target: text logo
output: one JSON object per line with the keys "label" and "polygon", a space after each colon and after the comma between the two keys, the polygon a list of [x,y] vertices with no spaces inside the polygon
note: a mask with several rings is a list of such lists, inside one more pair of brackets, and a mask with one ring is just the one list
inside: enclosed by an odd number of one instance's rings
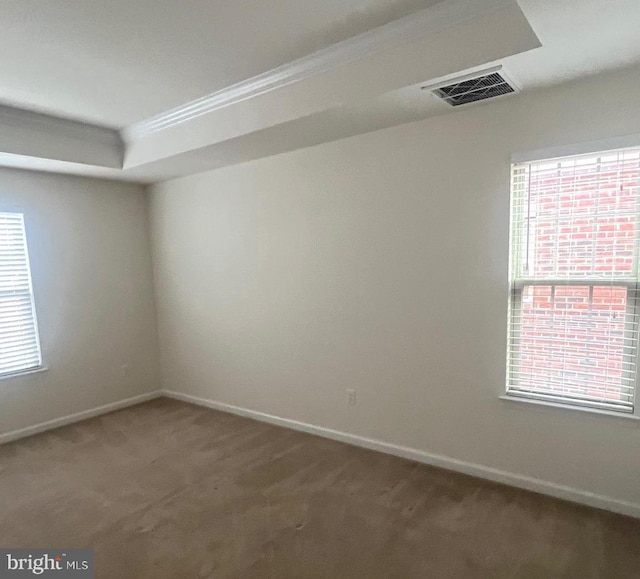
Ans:
{"label": "text logo", "polygon": [[93,579],[94,575],[93,554],[93,549],[0,549],[0,579],[35,577],[65,579]]}

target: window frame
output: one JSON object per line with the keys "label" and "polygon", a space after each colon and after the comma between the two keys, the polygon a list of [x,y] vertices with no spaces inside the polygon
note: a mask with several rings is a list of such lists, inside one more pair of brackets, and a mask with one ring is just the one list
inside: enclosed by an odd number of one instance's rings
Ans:
{"label": "window frame", "polygon": [[[640,395],[637,390],[640,379],[640,330],[634,339],[635,343],[624,346],[623,357],[627,361],[634,356],[638,365],[633,384],[633,393],[631,397],[632,410],[613,409],[610,405],[579,399],[568,401],[555,396],[536,393],[529,394],[515,391],[510,388],[512,381],[511,346],[520,342],[519,332],[522,326],[512,324],[514,311],[522,311],[522,301],[525,288],[533,285],[557,286],[587,286],[591,288],[600,285],[606,285],[612,287],[625,287],[627,291],[627,309],[625,313],[626,327],[633,326],[640,329],[640,278],[637,273],[640,266],[640,254],[637,255],[634,265],[634,279],[624,277],[620,279],[572,278],[557,280],[522,276],[516,277],[516,272],[521,272],[522,253],[515,255],[517,244],[514,235],[524,233],[524,229],[513,226],[516,216],[521,214],[522,208],[517,205],[525,201],[523,197],[517,198],[512,179],[514,165],[539,162],[565,157],[604,154],[626,149],[640,147],[640,134],[619,137],[571,145],[566,145],[512,154],[509,169],[509,197],[510,203],[509,228],[508,310],[507,317],[506,380],[500,399],[529,405],[581,411],[621,418],[640,420]],[[640,247],[640,226],[636,230],[636,247]],[[637,214],[640,218],[640,196],[639,194]]]}
{"label": "window frame", "polygon": [[49,369],[45,363],[42,350],[42,345],[39,326],[35,292],[33,284],[33,278],[29,247],[29,238],[27,229],[27,216],[25,210],[19,206],[9,206],[0,204],[0,214],[12,214],[21,216],[22,227],[24,238],[24,250],[28,281],[28,296],[30,302],[34,336],[37,347],[38,363],[32,366],[13,371],[5,372],[0,371],[0,381],[7,380],[25,375],[43,372]]}

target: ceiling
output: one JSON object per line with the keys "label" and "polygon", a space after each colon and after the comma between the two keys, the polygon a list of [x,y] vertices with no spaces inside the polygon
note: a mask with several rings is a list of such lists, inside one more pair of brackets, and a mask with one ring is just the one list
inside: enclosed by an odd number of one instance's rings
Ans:
{"label": "ceiling", "polygon": [[[0,149],[0,165],[89,174],[146,182],[235,163],[435,115],[455,112],[420,88],[427,84],[499,63],[524,92],[640,63],[640,0],[446,0],[183,0],[174,3],[155,0],[48,0],[0,0],[0,51],[17,57],[0,59]],[[189,111],[192,100],[233,93],[235,84],[289,67],[299,59],[305,63],[321,50],[333,56],[330,64],[316,65],[308,74],[232,100],[225,105],[151,131],[146,123],[173,118],[166,111]],[[423,28],[382,41],[385,32],[415,20]],[[375,48],[353,57],[344,45],[363,46],[373,37]],[[15,108],[47,114],[41,118],[23,115]],[[61,143],[58,132],[64,132],[64,147],[52,143]],[[115,129],[99,135],[100,127]],[[93,125],[83,134],[82,124]]]}
{"label": "ceiling", "polygon": [[191,0],[168,1],[147,0],[1,0],[0,53],[17,57],[0,59],[0,102],[118,128],[125,126],[215,91],[435,3],[437,0]]}

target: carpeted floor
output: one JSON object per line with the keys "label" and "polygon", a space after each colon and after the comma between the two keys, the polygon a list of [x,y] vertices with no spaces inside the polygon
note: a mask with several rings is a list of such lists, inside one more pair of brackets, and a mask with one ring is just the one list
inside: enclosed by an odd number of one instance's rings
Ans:
{"label": "carpeted floor", "polygon": [[640,521],[564,502],[312,436],[167,399],[160,399],[0,447],[0,547],[94,547],[98,579],[154,578],[391,578],[574,579],[640,577]]}

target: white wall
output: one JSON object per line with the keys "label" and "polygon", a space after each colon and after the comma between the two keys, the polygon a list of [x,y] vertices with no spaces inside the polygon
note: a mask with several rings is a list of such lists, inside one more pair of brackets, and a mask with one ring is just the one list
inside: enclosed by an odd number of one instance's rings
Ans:
{"label": "white wall", "polygon": [[[122,183],[4,169],[0,173],[0,208],[18,208],[24,211],[43,357],[49,369],[45,372],[0,380],[0,433],[21,429],[157,389],[159,382],[156,329],[145,195],[142,187]],[[128,365],[127,376],[122,371],[122,365]]]}
{"label": "white wall", "polygon": [[[510,153],[640,132],[640,74],[634,70],[518,96],[419,122],[153,186],[151,197],[152,246],[165,388],[217,401],[411,447],[611,497],[640,505],[640,426],[636,421],[498,400],[505,378]],[[358,389],[358,405],[345,406],[345,388]]]}

